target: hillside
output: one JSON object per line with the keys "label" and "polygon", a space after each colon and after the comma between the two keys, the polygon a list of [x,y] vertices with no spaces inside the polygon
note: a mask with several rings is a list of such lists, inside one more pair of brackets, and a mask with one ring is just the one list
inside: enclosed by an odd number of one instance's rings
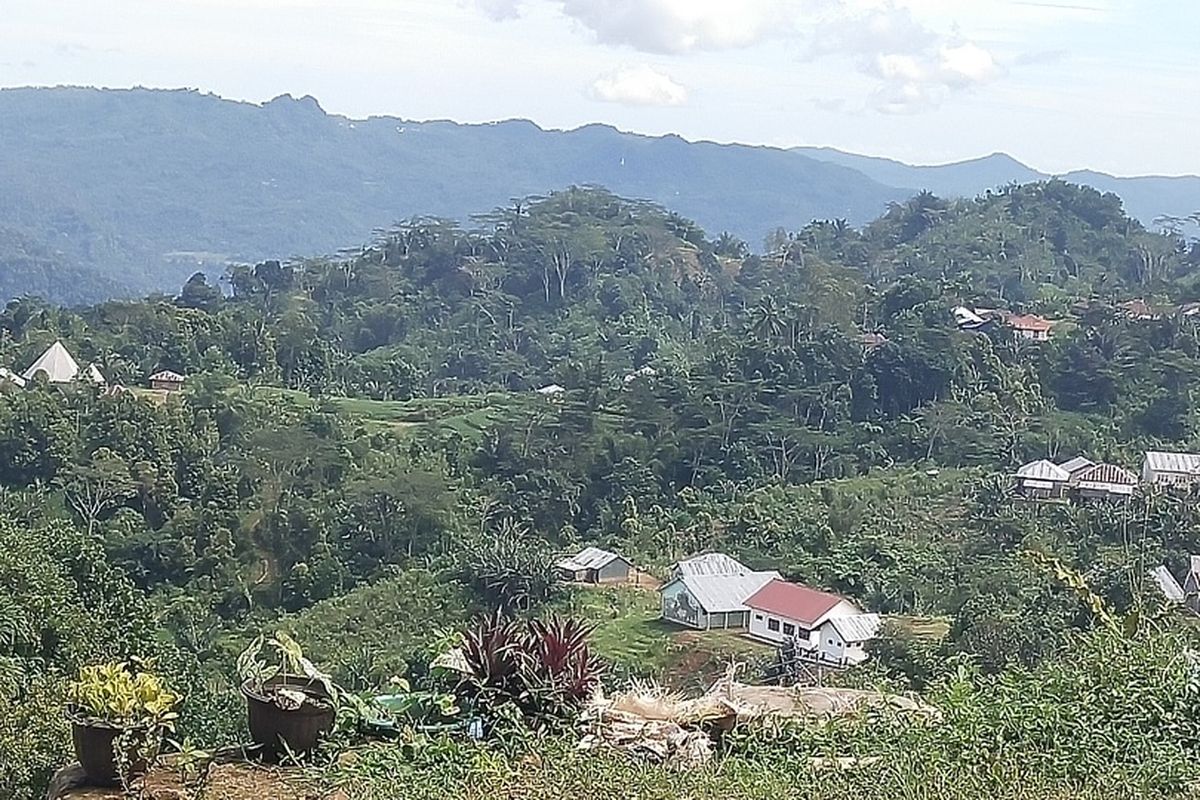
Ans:
{"label": "hillside", "polygon": [[[32,292],[68,303],[175,288],[198,267],[219,275],[227,262],[330,253],[368,240],[373,230],[417,214],[465,219],[520,197],[583,184],[601,184],[621,195],[658,201],[714,232],[729,231],[759,249],[766,234],[780,227],[795,230],[811,220],[841,218],[860,226],[919,189],[966,197],[1004,183],[1038,179],[1040,174],[1004,156],[929,169],[824,150],[787,150],[633,135],[600,124],[569,131],[548,131],[521,119],[480,126],[382,116],[360,121],[327,114],[313,98],[280,97],[259,107],[192,91],[58,89],[0,90],[0,179],[7,190],[0,223],[29,244],[16,254],[0,247],[1,298]],[[1127,192],[1131,212],[1146,224],[1163,213],[1186,215],[1200,208],[1200,179],[1116,179],[1088,173],[1077,177],[1106,191]],[[45,254],[35,265],[19,254],[32,249]]]}

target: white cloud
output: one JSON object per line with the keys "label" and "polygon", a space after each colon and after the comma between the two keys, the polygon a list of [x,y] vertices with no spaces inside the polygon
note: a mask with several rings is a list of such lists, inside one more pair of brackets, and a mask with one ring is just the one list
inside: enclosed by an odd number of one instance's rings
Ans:
{"label": "white cloud", "polygon": [[630,46],[640,51],[661,54],[675,54],[706,50],[724,50],[748,47],[785,32],[789,25],[788,9],[796,3],[786,0],[613,0],[561,0],[562,11],[591,30],[602,43]]}
{"label": "white cloud", "polygon": [[521,0],[468,0],[472,4],[489,17],[495,20],[500,21],[518,18],[521,14],[523,4]]}
{"label": "white cloud", "polygon": [[939,106],[954,93],[992,82],[1004,72],[994,55],[982,46],[957,34],[950,36],[939,33],[917,19],[909,8],[901,6],[896,0],[878,0],[864,4],[863,0],[842,0],[821,17],[813,29],[807,53],[810,58],[848,56],[862,73],[878,79],[880,84],[871,97],[871,105],[883,113],[913,113]]}
{"label": "white cloud", "polygon": [[619,69],[597,79],[591,86],[591,96],[601,101],[640,106],[679,106],[685,104],[688,98],[687,89],[669,76],[647,65]]}

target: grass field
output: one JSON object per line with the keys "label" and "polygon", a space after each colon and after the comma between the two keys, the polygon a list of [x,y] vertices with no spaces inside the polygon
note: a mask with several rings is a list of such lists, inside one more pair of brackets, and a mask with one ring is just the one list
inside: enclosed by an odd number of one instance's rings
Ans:
{"label": "grass field", "polygon": [[[407,401],[387,401],[334,396],[325,398],[340,410],[369,424],[393,430],[419,429],[453,431],[466,438],[478,438],[485,429],[500,422],[513,413],[536,408],[536,404],[547,402],[542,398],[524,394],[495,392],[486,394],[439,398],[425,398]],[[305,407],[313,402],[313,398],[301,391],[262,386],[255,390],[261,395],[278,399],[297,407]]]}
{"label": "grass field", "polygon": [[752,665],[773,655],[772,649],[732,631],[703,632],[686,629],[660,620],[659,594],[651,589],[628,586],[572,588],[568,597],[558,604],[558,611],[578,616],[596,625],[591,640],[597,653],[610,663],[615,671],[630,677],[653,680],[679,690],[705,689],[723,673],[731,661]]}

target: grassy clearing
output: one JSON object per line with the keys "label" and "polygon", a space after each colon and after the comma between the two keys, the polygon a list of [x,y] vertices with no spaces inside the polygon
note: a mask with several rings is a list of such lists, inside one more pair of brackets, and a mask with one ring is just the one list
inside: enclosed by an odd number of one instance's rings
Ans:
{"label": "grassy clearing", "polygon": [[945,638],[949,633],[952,622],[950,617],[933,617],[892,615],[886,618],[896,624],[912,635],[935,641],[939,641]]}
{"label": "grassy clearing", "polygon": [[[401,431],[422,428],[433,431],[453,432],[470,439],[479,438],[483,431],[518,412],[534,409],[544,399],[523,394],[494,392],[485,394],[440,398],[425,398],[406,401],[389,401],[344,397],[324,397],[342,412],[360,419],[369,424]],[[260,394],[280,400],[298,408],[308,407],[314,399],[304,392],[265,386],[257,389]]]}
{"label": "grassy clearing", "polygon": [[660,620],[659,596],[656,591],[630,586],[575,587],[556,610],[583,618],[596,626],[592,638],[593,647],[620,675],[652,680],[682,691],[705,689],[724,672],[731,660],[741,663],[755,662],[772,655],[771,648],[748,639],[736,631],[692,631]]}

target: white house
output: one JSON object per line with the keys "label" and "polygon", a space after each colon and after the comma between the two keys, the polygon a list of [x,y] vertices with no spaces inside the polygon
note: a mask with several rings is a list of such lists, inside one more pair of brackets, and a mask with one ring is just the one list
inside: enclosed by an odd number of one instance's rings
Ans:
{"label": "white house", "polygon": [[1062,467],[1047,460],[1039,460],[1023,465],[1016,473],[1018,490],[1025,496],[1034,499],[1058,499],[1064,496],[1070,477],[1069,472]]}
{"label": "white house", "polygon": [[566,392],[566,389],[560,385],[556,384],[549,384],[551,385],[544,386],[535,390],[537,393],[547,397],[555,397],[561,395]]}
{"label": "white house", "polygon": [[877,635],[881,622],[879,615],[865,613],[853,603],[840,596],[780,580],[770,582],[745,601],[750,610],[749,635],[778,645],[793,641],[800,650],[818,662],[840,665],[854,665],[866,660],[865,643]]}
{"label": "white house", "polygon": [[186,379],[185,375],[169,370],[162,370],[155,373],[149,377],[149,383],[151,388],[157,390],[171,392],[177,392],[183,389]]}
{"label": "white house", "polygon": [[725,629],[745,629],[750,621],[750,611],[746,604],[746,599],[768,584],[781,578],[778,572],[748,572],[741,574],[681,574],[665,584],[660,591],[662,619],[702,630]]}
{"label": "white house", "polygon": [[1174,453],[1150,451],[1145,453],[1141,477],[1144,483],[1167,486],[1188,486],[1200,483],[1200,454],[1188,453]]}
{"label": "white house", "polygon": [[595,547],[587,547],[573,556],[563,559],[556,563],[556,567],[567,579],[575,582],[598,583],[617,583],[628,582],[633,566],[627,559],[615,553]]}

